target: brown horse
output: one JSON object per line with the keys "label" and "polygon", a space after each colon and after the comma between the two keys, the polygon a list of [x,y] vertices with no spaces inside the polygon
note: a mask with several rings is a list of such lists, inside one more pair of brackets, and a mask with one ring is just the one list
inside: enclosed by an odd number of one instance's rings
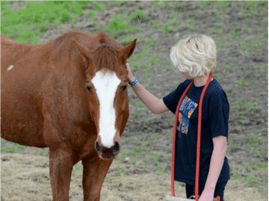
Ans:
{"label": "brown horse", "polygon": [[43,148],[49,146],[50,170],[50,179],[54,201],[69,201],[69,191],[72,169],[75,164],[81,160],[83,165],[83,182],[84,200],[100,200],[101,187],[107,172],[113,160],[119,152],[121,145],[120,137],[123,132],[129,116],[126,61],[132,54],[136,46],[136,39],[129,45],[123,47],[107,34],[101,33],[94,35],[71,31],[46,44],[40,45],[30,45],[17,43],[5,36],[1,36],[1,111],[1,138],[23,145]]}

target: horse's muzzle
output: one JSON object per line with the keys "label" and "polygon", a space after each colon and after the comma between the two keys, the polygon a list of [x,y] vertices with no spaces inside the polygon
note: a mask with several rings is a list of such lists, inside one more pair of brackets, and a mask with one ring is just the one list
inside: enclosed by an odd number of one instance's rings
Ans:
{"label": "horse's muzzle", "polygon": [[102,159],[111,159],[115,157],[118,153],[120,150],[120,143],[119,145],[118,141],[115,141],[114,145],[110,148],[103,147],[98,141],[96,141],[95,146],[96,151],[102,156]]}

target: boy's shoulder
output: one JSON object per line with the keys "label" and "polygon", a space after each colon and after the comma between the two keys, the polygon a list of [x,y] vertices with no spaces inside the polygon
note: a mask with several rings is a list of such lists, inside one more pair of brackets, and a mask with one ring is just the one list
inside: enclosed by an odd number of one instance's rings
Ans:
{"label": "boy's shoulder", "polygon": [[222,87],[216,79],[214,78],[211,82],[208,88],[208,90],[210,93],[211,94],[220,93],[224,92],[224,91]]}
{"label": "boy's shoulder", "polygon": [[225,92],[222,87],[216,79],[214,78],[209,86],[207,90],[207,94],[208,94],[209,101],[217,103],[218,102],[220,104],[228,104],[228,101],[227,96]]}

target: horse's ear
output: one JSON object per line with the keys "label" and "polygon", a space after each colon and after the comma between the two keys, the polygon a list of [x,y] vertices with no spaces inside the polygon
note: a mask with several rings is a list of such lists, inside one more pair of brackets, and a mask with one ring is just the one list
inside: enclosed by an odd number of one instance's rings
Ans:
{"label": "horse's ear", "polygon": [[75,44],[80,54],[89,60],[91,56],[91,50],[88,49],[88,48],[84,46],[80,43],[73,39],[72,40]]}
{"label": "horse's ear", "polygon": [[135,49],[136,45],[136,43],[137,37],[132,43],[124,47],[120,50],[120,54],[119,55],[121,59],[125,62],[133,53]]}

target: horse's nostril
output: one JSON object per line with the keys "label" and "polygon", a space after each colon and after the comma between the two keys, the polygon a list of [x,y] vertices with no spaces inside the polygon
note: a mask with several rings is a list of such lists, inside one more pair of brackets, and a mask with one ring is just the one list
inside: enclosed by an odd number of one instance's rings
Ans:
{"label": "horse's nostril", "polygon": [[119,153],[117,152],[120,150],[120,146],[118,142],[116,141],[112,151],[113,151],[113,154]]}
{"label": "horse's nostril", "polygon": [[101,147],[99,146],[99,142],[96,142],[95,147],[97,151],[97,152],[101,153],[102,151]]}

